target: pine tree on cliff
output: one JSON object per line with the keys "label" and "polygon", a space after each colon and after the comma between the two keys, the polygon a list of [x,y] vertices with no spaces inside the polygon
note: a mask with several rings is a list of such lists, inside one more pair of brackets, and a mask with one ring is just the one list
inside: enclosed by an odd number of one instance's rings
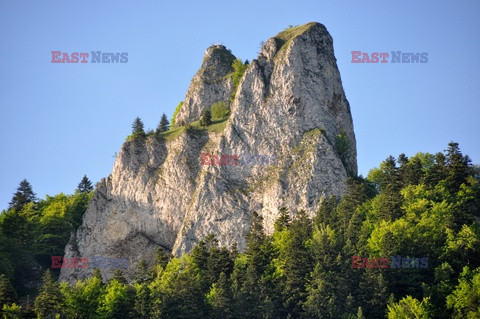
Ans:
{"label": "pine tree on cliff", "polygon": [[159,124],[156,131],[159,133],[165,132],[169,130],[169,124],[170,124],[165,113],[163,113]]}
{"label": "pine tree on cliff", "polygon": [[142,121],[139,117],[136,117],[132,125],[132,134],[137,135],[145,135],[144,126],[143,122]]}
{"label": "pine tree on cliff", "polygon": [[81,181],[78,185],[77,189],[79,192],[83,192],[87,193],[93,190],[93,187],[91,182],[87,177],[85,174]]}
{"label": "pine tree on cliff", "polygon": [[211,117],[211,111],[208,109],[206,109],[203,113],[202,117],[200,121],[200,125],[203,126],[208,126],[212,124]]}

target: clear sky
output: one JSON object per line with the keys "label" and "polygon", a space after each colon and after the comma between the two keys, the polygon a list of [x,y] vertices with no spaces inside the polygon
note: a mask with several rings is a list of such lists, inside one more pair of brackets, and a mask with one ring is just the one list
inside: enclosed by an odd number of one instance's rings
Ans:
{"label": "clear sky", "polygon": [[[5,209],[20,181],[27,177],[39,197],[61,193],[72,193],[85,173],[95,183],[111,173],[115,155],[131,130],[131,124],[136,116],[141,116],[147,128],[155,128],[163,111],[170,118],[178,102],[183,100],[191,78],[200,66],[205,48],[214,43],[221,43],[230,48],[237,57],[250,60],[256,58],[261,43],[290,25],[298,25],[317,20],[325,25],[334,39],[334,49],[347,98],[351,106],[357,142],[359,173],[365,175],[389,155],[397,156],[402,152],[410,156],[420,151],[433,153],[444,150],[451,140],[458,142],[464,154],[469,154],[475,164],[480,162],[480,59],[480,1],[330,1],[280,0],[231,2],[227,1],[123,1],[117,0],[87,1],[33,1],[1,0],[0,8],[0,209]],[[51,50],[66,52],[128,52],[128,64],[51,64]],[[428,52],[428,64],[351,64],[351,51],[374,52]]]}

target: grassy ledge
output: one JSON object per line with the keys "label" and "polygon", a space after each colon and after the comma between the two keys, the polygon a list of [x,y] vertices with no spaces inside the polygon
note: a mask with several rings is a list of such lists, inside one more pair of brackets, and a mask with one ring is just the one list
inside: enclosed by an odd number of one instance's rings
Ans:
{"label": "grassy ledge", "polygon": [[274,36],[274,38],[277,44],[277,52],[276,56],[282,56],[286,50],[293,39],[304,33],[312,27],[316,25],[316,22],[311,22],[306,24],[294,27],[288,28]]}
{"label": "grassy ledge", "polygon": [[[197,121],[190,123],[191,128],[200,131],[215,133],[221,133],[225,129],[228,118],[228,116],[226,117],[212,120],[212,124],[206,127],[201,126],[199,121]],[[186,126],[180,126],[172,129],[166,132],[161,133],[160,136],[164,137],[167,142],[173,140],[181,134],[187,130]]]}

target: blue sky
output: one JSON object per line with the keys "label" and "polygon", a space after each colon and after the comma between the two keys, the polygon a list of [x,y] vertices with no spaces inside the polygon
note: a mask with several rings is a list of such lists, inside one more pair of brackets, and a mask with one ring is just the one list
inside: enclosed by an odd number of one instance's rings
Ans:
{"label": "blue sky", "polygon": [[[56,1],[28,1],[2,0],[0,4],[0,140],[0,209],[6,208],[20,181],[27,177],[39,197],[61,193],[72,193],[85,173],[94,183],[111,174],[114,158],[131,129],[132,120],[139,115],[147,127],[155,128],[163,111],[170,119],[176,105],[183,99],[191,79],[200,66],[205,48],[214,43],[223,43],[238,57],[250,60],[256,58],[261,43],[290,25],[298,25],[317,20],[325,25],[334,39],[334,49],[347,98],[350,102],[357,141],[359,173],[365,175],[388,156],[404,153],[410,156],[420,151],[434,153],[445,149],[449,141],[456,141],[475,164],[480,162],[480,107],[480,64],[479,59],[480,1],[396,1],[389,5],[384,1],[341,1],[341,5],[330,1],[246,1],[235,3],[228,1]],[[428,52],[428,64],[351,64],[351,51],[374,52]],[[52,64],[51,50],[66,52],[128,52],[128,64]]]}

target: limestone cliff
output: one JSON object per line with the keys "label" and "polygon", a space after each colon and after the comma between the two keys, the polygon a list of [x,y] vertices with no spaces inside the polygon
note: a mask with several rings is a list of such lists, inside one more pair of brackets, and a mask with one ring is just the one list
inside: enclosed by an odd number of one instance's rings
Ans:
{"label": "limestone cliff", "polygon": [[[73,234],[65,252],[66,257],[128,257],[130,262],[124,273],[131,279],[136,265],[141,259],[152,260],[157,247],[161,246],[177,255],[190,251],[195,243],[210,233],[214,233],[222,245],[230,246],[235,242],[243,250],[252,210],[263,215],[266,230],[271,232],[280,207],[284,206],[294,213],[301,208],[312,216],[325,196],[341,195],[345,188],[344,182],[348,175],[356,175],[356,145],[350,108],[343,89],[333,50],[333,40],[324,26],[318,23],[311,23],[282,31],[264,44],[258,57],[248,67],[236,91],[228,121],[212,125],[211,129],[186,129],[178,127],[160,137],[139,138],[125,142],[117,158],[111,175],[99,183],[79,229]],[[177,115],[177,124],[181,121],[190,122],[198,120],[202,110],[217,101],[227,101],[235,87],[229,77],[234,56],[221,45],[208,48],[201,69],[195,76],[187,93],[184,105]],[[220,165],[201,165],[201,153],[238,155],[253,154],[276,156],[277,160],[268,165]],[[62,269],[60,280],[73,281],[91,274],[91,268],[80,269]],[[102,274],[107,280],[113,273],[112,269],[102,269]]]}

